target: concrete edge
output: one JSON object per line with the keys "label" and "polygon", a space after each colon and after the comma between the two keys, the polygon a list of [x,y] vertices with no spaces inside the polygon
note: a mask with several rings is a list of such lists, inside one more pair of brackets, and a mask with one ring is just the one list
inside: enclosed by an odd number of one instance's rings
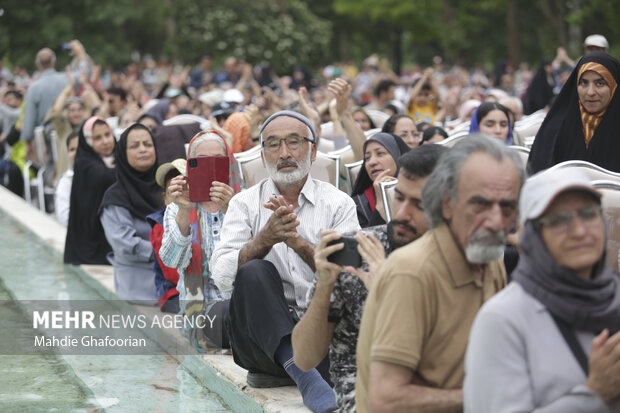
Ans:
{"label": "concrete edge", "polygon": [[[245,381],[246,370],[236,365],[230,355],[202,355],[196,352],[192,355],[170,354],[202,384],[221,398],[223,402],[236,412],[250,413],[259,412],[277,413],[310,412],[303,404],[299,391],[293,386],[269,389],[256,389],[249,387]],[[54,219],[0,185],[0,208],[32,233],[44,241],[47,245],[63,255],[66,235],[66,229]],[[75,271],[85,283],[101,293],[106,300],[123,300],[114,293],[112,266],[99,265],[81,265],[76,267],[82,271]],[[155,313],[159,313],[158,308],[131,305],[138,312],[144,314],[151,319]],[[175,329],[168,329],[164,333],[174,341],[187,340]]]}

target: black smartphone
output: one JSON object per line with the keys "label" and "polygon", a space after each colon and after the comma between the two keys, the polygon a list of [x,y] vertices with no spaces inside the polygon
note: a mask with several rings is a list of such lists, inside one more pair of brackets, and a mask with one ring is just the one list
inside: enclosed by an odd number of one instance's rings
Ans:
{"label": "black smartphone", "polygon": [[362,266],[362,258],[357,249],[358,242],[352,237],[343,236],[339,239],[329,242],[328,245],[332,245],[341,243],[345,243],[343,249],[337,251],[331,254],[327,257],[328,261],[343,266],[351,266],[355,268],[358,268]]}

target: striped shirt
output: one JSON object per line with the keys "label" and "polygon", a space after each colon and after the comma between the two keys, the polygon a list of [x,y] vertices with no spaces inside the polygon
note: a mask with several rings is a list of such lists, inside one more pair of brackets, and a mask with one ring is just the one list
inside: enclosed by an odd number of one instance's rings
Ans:
{"label": "striped shirt", "polygon": [[[238,266],[239,251],[257,235],[267,222],[273,212],[262,205],[269,201],[269,197],[280,193],[271,179],[267,178],[248,189],[234,196],[231,200],[224,220],[222,237],[214,252],[210,263],[210,267],[214,281],[221,291],[230,292],[233,288]],[[321,230],[332,228],[342,233],[360,230],[354,201],[346,194],[330,184],[313,179],[309,176],[298,198],[298,208],[294,211],[300,224],[297,228],[298,234],[312,245],[318,245]],[[307,290],[312,286],[315,274],[303,259],[284,243],[280,242],[274,246],[264,258],[274,264],[282,279],[285,297],[289,306],[301,316],[307,307]]]}
{"label": "striped shirt", "polygon": [[[164,233],[159,253],[163,263],[169,267],[178,269],[179,279],[177,286],[181,308],[181,313],[184,313],[184,306],[185,300],[201,300],[201,297],[187,297],[184,282],[186,274],[185,270],[189,264],[192,256],[191,240],[192,233],[185,237],[181,233],[176,222],[176,216],[178,212],[178,205],[171,203],[167,206],[164,216]],[[202,225],[201,232],[201,242],[202,248],[206,249],[206,257],[210,257],[216,245],[220,240],[222,223],[225,215],[220,211],[212,213],[198,207]],[[204,269],[203,273],[204,281],[204,298],[209,302],[221,301],[230,298],[230,294],[223,293],[218,289],[210,275],[207,258],[203,263]]]}

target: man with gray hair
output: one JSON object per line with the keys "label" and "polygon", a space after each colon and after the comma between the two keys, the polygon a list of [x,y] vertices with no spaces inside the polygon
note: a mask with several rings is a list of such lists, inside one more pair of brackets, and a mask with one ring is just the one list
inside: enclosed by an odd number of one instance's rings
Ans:
{"label": "man with gray hair", "polygon": [[[54,101],[68,83],[68,77],[66,73],[62,73],[55,70],[56,58],[54,51],[49,48],[43,48],[37,53],[35,61],[36,67],[40,74],[38,79],[29,86],[25,98],[25,106],[20,138],[29,142],[33,139],[35,127],[43,124],[46,116]],[[76,86],[79,85],[78,78],[79,80],[80,70],[86,70],[89,68],[81,63],[89,59],[81,43],[77,40],[71,41],[71,54],[75,56],[74,62],[75,70],[73,75],[76,80]]]}
{"label": "man with gray hair", "polygon": [[502,257],[506,235],[516,220],[518,199],[524,173],[521,162],[516,155],[496,139],[472,134],[444,155],[424,186],[422,193],[423,206],[431,228],[424,236],[390,255],[367,299],[362,320],[357,350],[356,406],[358,412],[380,411],[463,411],[462,387],[464,376],[463,361],[470,328],[479,309],[485,301],[505,286],[506,280]]}
{"label": "man with gray hair", "polygon": [[248,370],[247,383],[253,387],[271,387],[279,385],[292,384],[288,376],[297,384],[306,405],[314,412],[331,411],[337,407],[333,391],[315,368],[305,373],[294,364],[291,340],[292,330],[308,307],[306,293],[315,278],[314,247],[319,242],[321,229],[333,228],[341,233],[360,230],[353,199],[330,184],[312,179],[309,173],[311,164],[316,158],[316,135],[311,121],[298,113],[290,111],[280,111],[269,117],[260,128],[261,155],[270,177],[231,198],[223,224],[221,239],[214,252],[210,264],[214,281],[222,292],[232,292],[229,310],[230,321],[228,331],[235,362]]}

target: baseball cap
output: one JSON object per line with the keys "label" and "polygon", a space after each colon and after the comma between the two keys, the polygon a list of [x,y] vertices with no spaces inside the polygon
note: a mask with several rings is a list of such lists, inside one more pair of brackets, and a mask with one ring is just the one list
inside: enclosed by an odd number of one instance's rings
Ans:
{"label": "baseball cap", "polygon": [[233,113],[234,111],[234,105],[231,103],[225,101],[215,104],[212,108],[211,116],[215,117],[223,115],[229,115]]}
{"label": "baseball cap", "polygon": [[163,163],[165,164],[160,165],[156,171],[156,181],[159,186],[163,188],[165,184],[164,180],[166,176],[171,170],[175,169],[179,171],[182,175],[186,176],[186,159],[178,158],[171,162]]}
{"label": "baseball cap", "polygon": [[522,189],[520,199],[520,218],[522,222],[539,218],[557,197],[562,193],[571,190],[581,190],[589,193],[600,200],[601,194],[596,188],[592,186],[591,182],[587,175],[582,171],[576,169],[566,168],[553,168],[538,173],[530,177],[525,183]]}
{"label": "baseball cap", "polygon": [[584,47],[600,47],[605,49],[609,49],[609,44],[607,40],[603,35],[598,34],[595,34],[587,36],[584,42]]}
{"label": "baseball cap", "polygon": [[199,101],[211,107],[222,101],[222,91],[219,89],[216,89],[203,93],[198,97]]}
{"label": "baseball cap", "polygon": [[245,98],[243,94],[240,90],[234,88],[225,91],[222,96],[222,100],[226,102],[241,103],[245,100]]}

